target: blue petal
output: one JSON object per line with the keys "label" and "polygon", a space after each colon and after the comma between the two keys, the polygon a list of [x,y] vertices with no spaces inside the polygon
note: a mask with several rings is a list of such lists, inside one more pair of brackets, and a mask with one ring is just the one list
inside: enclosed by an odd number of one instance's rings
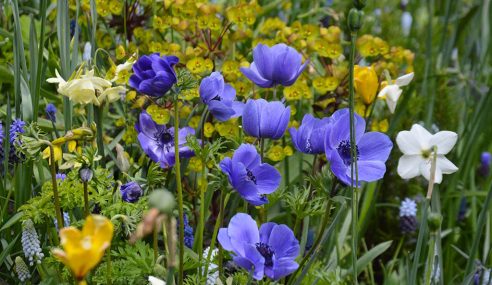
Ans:
{"label": "blue petal", "polygon": [[221,228],[219,231],[218,235],[217,237],[219,242],[224,249],[228,251],[233,251],[233,247],[231,243],[230,239],[227,233],[227,228]]}
{"label": "blue petal", "polygon": [[[347,109],[343,109],[334,113],[334,117],[337,118],[332,123],[330,134],[329,143],[328,147],[335,149],[339,145],[341,141],[346,141],[350,140],[350,115]],[[364,119],[360,116],[354,113],[355,123],[355,128],[356,142],[361,138],[365,131],[366,124]]]}
{"label": "blue petal", "polygon": [[265,270],[265,275],[266,275],[273,280],[278,280],[288,275],[289,275],[298,269],[299,265],[293,260],[289,258],[280,258],[282,259],[277,259],[275,260],[273,268],[267,271],[266,267]]}
{"label": "blue petal", "polygon": [[263,78],[271,80],[273,79],[273,75],[275,64],[274,59],[276,55],[272,53],[269,47],[260,43],[254,48],[253,53],[253,60],[257,68],[258,72],[261,76]]}
{"label": "blue petal", "polygon": [[359,160],[378,160],[383,162],[387,160],[391,151],[393,144],[387,135],[377,132],[371,132],[364,134],[357,145],[359,150]]}
{"label": "blue petal", "polygon": [[295,236],[293,232],[288,226],[284,225],[277,225],[272,229],[269,240],[268,245],[274,250],[276,259],[287,257],[294,259],[299,255],[299,243]]}
{"label": "blue petal", "polygon": [[211,100],[217,96],[219,96],[223,93],[224,89],[224,81],[222,75],[218,72],[213,72],[211,75],[203,79],[200,85],[199,89],[199,93],[201,98],[204,103],[208,104]]}
{"label": "blue petal", "polygon": [[270,236],[272,230],[277,224],[272,222],[269,222],[262,224],[259,231],[260,237],[260,242],[265,243],[263,244],[268,244]]}
{"label": "blue petal", "polygon": [[262,77],[257,69],[256,65],[253,61],[249,68],[241,67],[240,70],[245,76],[257,85],[263,88],[269,88],[273,86],[273,81],[266,79]]}
{"label": "blue petal", "polygon": [[229,120],[235,113],[234,109],[230,106],[225,105],[222,101],[211,100],[208,105],[209,106],[209,110],[213,115],[216,119],[222,122]]}
{"label": "blue petal", "polygon": [[[359,160],[357,164],[358,172],[358,180],[360,181],[364,181],[369,182],[376,181],[382,178],[383,178],[384,175],[386,171],[386,167],[384,162],[380,161],[361,161]],[[347,176],[351,175],[350,174],[350,169],[348,169],[347,172]]]}
{"label": "blue petal", "polygon": [[243,164],[245,168],[252,169],[257,166],[261,163],[261,159],[254,145],[248,144],[241,144],[238,149],[234,152],[232,160],[235,163],[241,163]]}
{"label": "blue petal", "polygon": [[243,127],[244,131],[247,135],[255,137],[259,137],[259,131],[260,115],[259,111],[260,111],[255,100],[249,99],[246,104],[243,113],[243,119],[242,117]]}
{"label": "blue petal", "polygon": [[259,194],[271,194],[280,186],[281,176],[278,170],[274,167],[266,163],[264,163],[256,167],[251,170],[253,174],[256,178],[256,182],[257,190]]}
{"label": "blue petal", "polygon": [[246,245],[256,244],[259,240],[259,233],[257,225],[255,221],[247,214],[239,213],[232,217],[229,223],[227,233],[230,239],[230,241],[235,253],[241,256],[246,256],[246,252],[250,249]]}
{"label": "blue petal", "polygon": [[[279,83],[285,86],[294,78],[299,77],[297,72],[301,64],[302,60],[302,56],[294,49],[283,44],[279,44],[272,47],[272,51],[275,55],[275,59],[273,79],[276,83]],[[292,83],[296,82],[294,80]]]}

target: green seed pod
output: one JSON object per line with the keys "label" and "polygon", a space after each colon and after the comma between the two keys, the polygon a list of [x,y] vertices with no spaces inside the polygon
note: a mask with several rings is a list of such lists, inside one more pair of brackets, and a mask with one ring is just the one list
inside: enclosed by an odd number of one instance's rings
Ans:
{"label": "green seed pod", "polygon": [[430,231],[433,232],[438,231],[441,225],[442,219],[442,215],[437,213],[431,212],[428,217],[427,220],[429,227]]}
{"label": "green seed pod", "polygon": [[366,5],[367,0],[354,0],[353,3],[354,5],[358,10],[362,10]]}
{"label": "green seed pod", "polygon": [[173,194],[166,190],[162,189],[163,190],[154,190],[149,196],[149,202],[150,206],[156,208],[162,213],[168,213],[168,214],[172,213],[172,212],[175,207],[175,199],[173,195]]}
{"label": "green seed pod", "polygon": [[362,26],[362,19],[364,15],[363,11],[358,10],[354,8],[353,8],[349,11],[348,18],[348,25],[351,32],[357,32]]}

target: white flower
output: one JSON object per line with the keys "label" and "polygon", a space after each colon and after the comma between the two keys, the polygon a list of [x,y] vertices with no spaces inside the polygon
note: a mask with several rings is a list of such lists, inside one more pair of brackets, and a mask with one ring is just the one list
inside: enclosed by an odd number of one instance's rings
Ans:
{"label": "white flower", "polygon": [[148,276],[148,281],[149,281],[151,285],[166,285],[166,282],[160,279],[153,276]]}
{"label": "white flower", "polygon": [[401,20],[401,25],[402,31],[404,36],[408,36],[410,33],[410,31],[412,24],[413,19],[411,14],[407,11],[405,11],[402,13]]}
{"label": "white flower", "polygon": [[402,76],[396,79],[394,84],[391,84],[386,86],[379,92],[378,96],[379,98],[386,99],[386,102],[391,113],[394,113],[396,106],[398,100],[402,92],[402,91],[400,87],[408,85],[414,77],[414,73],[413,72]]}
{"label": "white flower", "polygon": [[135,63],[136,59],[136,55],[133,55],[125,62],[116,66],[115,73],[115,74],[112,80],[111,79],[112,82],[116,81],[120,79],[122,73],[126,73],[132,70],[133,64]]}
{"label": "white flower", "polygon": [[458,137],[456,133],[449,131],[441,131],[433,135],[420,125],[414,124],[410,131],[403,131],[399,132],[396,138],[397,145],[404,155],[399,159],[397,171],[400,176],[404,179],[409,179],[421,175],[428,180],[430,179],[430,172],[433,155],[432,149],[436,147],[436,156],[435,183],[441,183],[443,174],[450,174],[455,172],[459,169],[444,156],[449,153],[456,143]]}
{"label": "white flower", "polygon": [[86,42],[84,46],[84,49],[82,59],[87,62],[89,62],[91,59],[91,53],[92,47],[90,43],[91,42]]}

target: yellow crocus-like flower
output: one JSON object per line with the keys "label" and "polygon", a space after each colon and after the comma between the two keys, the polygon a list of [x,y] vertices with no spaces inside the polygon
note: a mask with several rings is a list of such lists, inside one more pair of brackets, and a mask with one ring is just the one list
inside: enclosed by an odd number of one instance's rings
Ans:
{"label": "yellow crocus-like flower", "polygon": [[74,227],[65,227],[60,230],[60,243],[63,249],[55,249],[51,251],[58,259],[71,269],[76,279],[84,285],[84,279],[88,272],[96,266],[103,256],[106,249],[110,246],[113,235],[113,224],[106,217],[98,215],[91,215],[86,218],[82,231]]}
{"label": "yellow crocus-like flower", "polygon": [[375,71],[372,67],[364,67],[356,65],[354,68],[354,78],[355,76],[354,82],[355,90],[358,95],[362,100],[364,104],[369,105],[373,102],[376,96],[378,89],[379,84],[377,75]]}
{"label": "yellow crocus-like flower", "polygon": [[[60,145],[53,145],[54,157],[54,162],[56,162],[62,159],[62,154],[63,156],[62,150]],[[43,155],[43,159],[48,159],[49,161],[50,166],[52,162],[51,159],[51,154],[50,147],[46,147],[43,151],[42,153]]]}

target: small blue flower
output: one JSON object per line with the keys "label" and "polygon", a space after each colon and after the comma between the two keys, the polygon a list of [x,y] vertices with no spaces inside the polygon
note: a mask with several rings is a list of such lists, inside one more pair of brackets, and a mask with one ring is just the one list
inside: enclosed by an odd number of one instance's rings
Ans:
{"label": "small blue flower", "polygon": [[243,113],[243,128],[246,134],[258,138],[270,138],[275,140],[282,137],[288,125],[290,117],[290,107],[285,107],[283,103],[279,101],[269,102],[263,99],[256,99],[258,100],[249,99],[246,104]]}
{"label": "small blue flower", "polygon": [[225,250],[233,252],[233,261],[239,266],[249,271],[253,271],[253,275],[254,279],[259,280],[263,279],[264,275],[273,280],[278,280],[294,272],[299,266],[295,260],[299,253],[299,242],[295,237],[293,232],[287,225],[281,225],[271,222],[263,224],[259,230],[256,222],[248,215],[243,213],[239,213],[232,217],[227,228],[220,228],[218,235],[218,241]]}
{"label": "small blue flower", "polygon": [[21,241],[22,246],[25,257],[27,258],[31,267],[35,262],[40,264],[44,256],[41,249],[40,244],[39,238],[34,226],[33,222],[29,219],[24,221],[22,225],[23,227]]}
{"label": "small blue flower", "polygon": [[309,61],[307,59],[302,65],[302,55],[293,48],[283,44],[277,44],[271,47],[259,43],[253,50],[253,61],[249,68],[241,67],[240,69],[243,74],[257,85],[264,88],[269,88],[278,85],[289,86],[295,83],[295,82],[307,65]]}
{"label": "small blue flower", "polygon": [[152,97],[161,97],[170,90],[173,85],[177,82],[177,77],[173,68],[180,60],[175,56],[163,56],[161,57],[159,53],[155,53],[148,56],[144,55],[137,60],[133,66],[134,75],[133,73],[129,80],[129,85],[139,92]]}
{"label": "small blue flower", "polygon": [[137,182],[132,181],[122,185],[120,188],[120,192],[122,196],[122,200],[126,202],[133,203],[137,202],[143,194],[143,190]]}
{"label": "small blue flower", "polygon": [[490,167],[492,159],[492,156],[490,152],[482,152],[481,157],[481,162],[479,170],[480,174],[485,177],[486,176],[488,176],[490,172]]}
{"label": "small blue flower", "polygon": [[62,181],[64,181],[66,179],[67,175],[63,173],[57,173],[56,176],[57,181],[58,179]]}
{"label": "small blue flower", "polygon": [[48,119],[54,123],[56,123],[56,117],[57,109],[54,104],[50,103],[46,105],[45,112]]}
{"label": "small blue flower", "polygon": [[184,241],[185,245],[189,248],[191,248],[193,247],[194,239],[193,229],[189,223],[188,217],[185,213],[184,218]]}
{"label": "small blue flower", "polygon": [[[63,212],[63,219],[64,227],[68,227],[70,224],[70,217],[68,213],[67,212]],[[54,219],[53,219],[55,227],[58,232],[59,229],[58,222],[56,218]]]}
{"label": "small blue flower", "polygon": [[15,119],[12,123],[10,127],[9,133],[10,137],[9,138],[11,145],[16,141],[18,134],[21,134],[25,132],[24,128],[26,124],[25,122],[20,119]]}
{"label": "small blue flower", "polygon": [[231,118],[241,116],[244,108],[244,103],[236,101],[236,91],[231,85],[224,82],[224,79],[220,72],[214,72],[210,75],[202,80],[199,89],[199,93],[202,100],[206,104],[207,104],[210,111],[218,121],[226,121]]}
{"label": "small blue flower", "polygon": [[310,114],[306,114],[303,119],[301,124],[298,129],[292,128],[289,129],[294,147],[299,151],[308,154],[321,154],[325,152],[324,145],[324,138],[327,130],[330,125],[330,119],[328,118],[319,119],[315,118]]}
{"label": "small blue flower", "polygon": [[242,144],[234,153],[232,159],[227,157],[220,162],[220,168],[228,177],[230,183],[235,190],[237,190],[241,197],[250,203],[256,206],[262,205],[269,202],[265,195],[274,192],[280,185],[281,176],[278,170],[272,166],[266,163],[262,163],[260,156],[254,146],[250,144]]}

